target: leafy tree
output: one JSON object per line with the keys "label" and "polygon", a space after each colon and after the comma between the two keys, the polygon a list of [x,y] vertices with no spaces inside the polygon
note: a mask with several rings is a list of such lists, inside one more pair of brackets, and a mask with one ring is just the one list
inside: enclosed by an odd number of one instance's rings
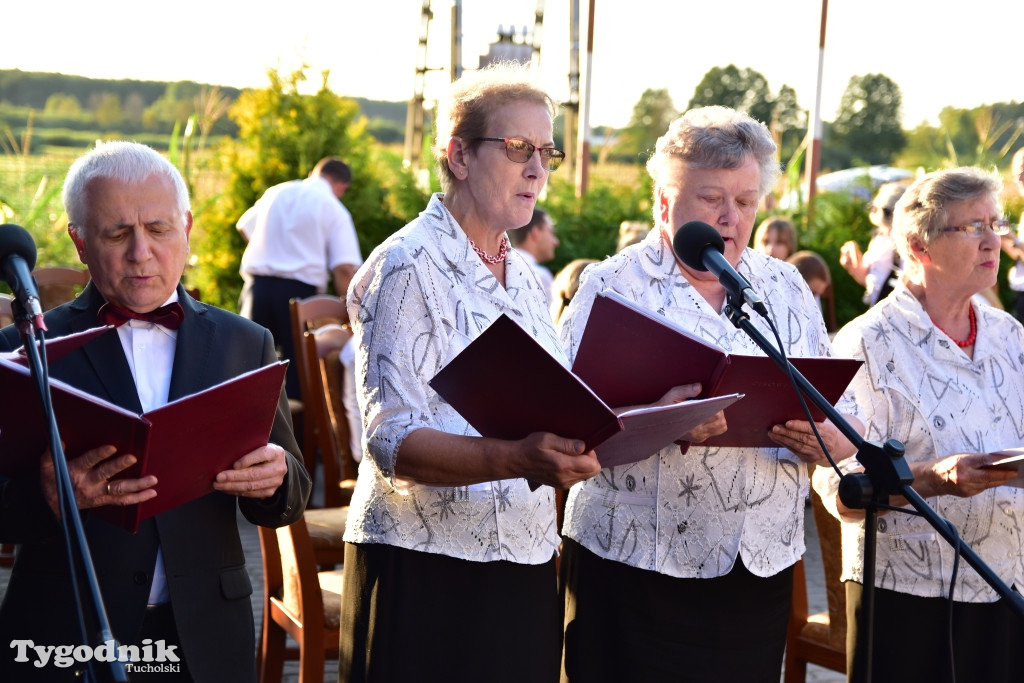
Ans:
{"label": "leafy tree", "polygon": [[327,89],[327,72],[323,73],[319,90],[313,95],[300,94],[299,87],[306,79],[304,69],[283,76],[271,69],[269,88],[245,91],[230,108],[228,116],[238,125],[238,138],[223,142],[218,155],[227,174],[227,189],[204,211],[198,249],[194,249],[190,284],[200,289],[203,300],[235,310],[242,282],[237,270],[245,243],[234,227],[239,217],[269,186],[292,179],[306,177],[318,160],[329,155],[342,157],[353,169],[353,182],[343,201],[352,214],[364,255],[385,237],[417,214],[427,202],[399,161],[383,162],[366,131],[366,121],[353,100],[341,97]]}
{"label": "leafy tree", "polygon": [[62,116],[76,116],[82,113],[82,108],[80,102],[75,96],[62,93],[54,93],[48,97],[43,112],[44,115]]}
{"label": "leafy tree", "polygon": [[173,125],[174,123],[187,120],[193,114],[195,98],[201,96],[204,88],[195,82],[187,81],[180,81],[167,84],[163,95],[148,107],[144,115],[144,120],[150,127],[160,123]]}
{"label": "leafy tree", "polygon": [[743,111],[759,121],[767,124],[772,121],[774,99],[768,87],[767,79],[757,71],[747,68],[741,69],[731,64],[725,67],[715,67],[708,71],[696,88],[686,108],[714,105],[720,105]]}
{"label": "leafy tree", "polygon": [[97,124],[103,127],[111,127],[117,124],[121,119],[121,109],[120,98],[116,95],[112,93],[98,93],[90,98],[89,107],[95,117]]}
{"label": "leafy tree", "polygon": [[888,164],[895,159],[906,143],[906,138],[900,124],[902,97],[898,85],[883,74],[870,74],[863,76],[852,76],[844,92],[836,118],[832,125],[829,146],[835,154],[834,160],[842,167],[858,164]]}
{"label": "leafy tree", "polygon": [[1001,103],[966,109],[945,107],[939,115],[939,128],[923,124],[908,133],[907,144],[900,158],[900,164],[909,167],[919,166],[928,169],[966,165],[1005,167],[1014,150],[1019,146],[1024,132],[1024,103]]}
{"label": "leafy tree", "polygon": [[636,161],[642,161],[649,157],[658,138],[666,132],[669,123],[680,114],[675,108],[667,89],[646,89],[634,107],[629,124],[619,134],[619,139],[614,151],[615,156]]}
{"label": "leafy tree", "polygon": [[777,142],[780,149],[780,158],[785,162],[794,156],[806,137],[808,126],[808,115],[806,110],[800,108],[795,90],[787,85],[782,85],[773,103],[773,116],[769,125],[778,137]]}
{"label": "leafy tree", "polygon": [[539,203],[551,216],[557,228],[560,244],[554,260],[549,266],[556,272],[571,260],[578,258],[602,258],[615,253],[620,223],[627,220],[651,223],[651,202],[652,190],[650,176],[645,172],[641,172],[636,182],[622,182],[613,178],[593,178],[584,197],[576,197],[574,184],[570,179],[554,175],[549,181],[546,197]]}

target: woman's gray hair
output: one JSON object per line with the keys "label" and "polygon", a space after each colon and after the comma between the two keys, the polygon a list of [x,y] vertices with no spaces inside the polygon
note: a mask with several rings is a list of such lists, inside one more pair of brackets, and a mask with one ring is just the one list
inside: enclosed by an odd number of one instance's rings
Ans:
{"label": "woman's gray hair", "polygon": [[1000,174],[975,167],[961,167],[953,169],[934,171],[915,180],[902,195],[895,206],[891,236],[903,260],[904,271],[913,282],[920,271],[920,265],[910,247],[913,241],[926,248],[947,225],[950,205],[976,200],[980,198],[989,198],[998,203],[1004,185]]}
{"label": "woman's gray hair", "polygon": [[767,194],[774,185],[781,171],[776,156],[777,147],[767,127],[744,113],[723,106],[709,106],[689,110],[670,124],[667,132],[657,140],[655,150],[647,164],[647,170],[654,181],[655,191],[660,186],[675,187],[678,180],[678,169],[673,166],[680,161],[691,168],[712,169],[737,169],[751,156],[760,168],[759,199]]}
{"label": "woman's gray hair", "polygon": [[480,145],[476,138],[487,136],[487,125],[492,114],[502,107],[514,102],[532,102],[545,106],[553,120],[557,110],[555,100],[540,86],[537,74],[527,65],[512,61],[504,61],[491,64],[475,72],[468,72],[452,84],[444,99],[439,102],[436,120],[436,130],[433,145],[433,154],[438,166],[437,170],[443,191],[447,192],[455,177],[448,165],[447,149],[450,138],[460,138],[467,149],[475,149]]}
{"label": "woman's gray hair", "polygon": [[163,175],[171,181],[175,191],[180,220],[184,221],[190,209],[188,189],[179,171],[170,161],[148,146],[138,143],[126,141],[97,142],[96,147],[77,159],[71,166],[63,184],[62,198],[70,225],[78,236],[83,236],[84,223],[89,212],[87,191],[88,183],[98,178],[108,178],[128,184],[139,184],[154,174]]}

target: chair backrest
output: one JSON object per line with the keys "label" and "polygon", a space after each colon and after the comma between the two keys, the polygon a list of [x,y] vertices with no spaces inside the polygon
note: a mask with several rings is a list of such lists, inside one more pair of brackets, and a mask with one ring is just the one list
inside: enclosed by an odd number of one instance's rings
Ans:
{"label": "chair backrest", "polygon": [[329,508],[346,504],[340,486],[343,480],[353,478],[346,475],[354,468],[349,441],[347,419],[334,408],[334,415],[329,403],[327,387],[335,381],[341,365],[334,360],[351,337],[351,330],[341,324],[347,319],[344,301],[332,295],[319,295],[303,299],[290,300],[293,339],[295,346],[295,362],[299,363],[300,390],[303,404],[303,457],[308,470],[314,474],[318,455],[324,470],[324,505]]}
{"label": "chair backrest", "polygon": [[68,266],[48,266],[37,268],[31,273],[38,286],[40,295],[40,304],[43,310],[48,310],[74,299],[88,283],[90,279],[87,269]]}
{"label": "chair backrest", "polygon": [[10,295],[0,293],[0,327],[4,327],[13,323],[14,321],[13,306],[13,297]]}
{"label": "chair backrest", "polygon": [[[257,661],[260,681],[281,681],[284,659],[299,659],[299,681],[323,681],[325,655],[337,656],[339,637],[338,624],[340,609],[340,571],[319,573],[306,521],[302,517],[293,524],[276,529],[258,527],[264,569],[263,627]],[[298,653],[286,648],[285,633],[299,644]],[[327,593],[322,586],[322,580],[327,582]]]}
{"label": "chair backrest", "polygon": [[804,561],[800,560],[795,567],[793,593],[785,656],[784,683],[801,683],[806,680],[806,665],[810,663],[842,673],[846,673],[846,619],[845,588],[839,580],[841,569],[841,537],[840,522],[827,511],[817,492],[812,489],[811,499],[824,573],[828,612],[810,614]]}
{"label": "chair backrest", "polygon": [[840,579],[842,568],[842,555],[841,522],[828,512],[816,491],[812,491],[811,500],[820,547],[824,572],[829,616],[829,642],[832,647],[846,649],[846,590]]}

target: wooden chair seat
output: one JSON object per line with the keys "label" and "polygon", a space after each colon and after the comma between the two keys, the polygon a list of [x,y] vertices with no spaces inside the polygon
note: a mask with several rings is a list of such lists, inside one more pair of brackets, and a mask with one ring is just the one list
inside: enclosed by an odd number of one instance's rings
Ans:
{"label": "wooden chair seat", "polygon": [[334,508],[321,508],[307,509],[304,514],[304,518],[311,541],[312,548],[317,560],[317,564],[321,566],[336,566],[344,563],[344,542],[343,538],[349,510],[348,506]]}
{"label": "wooden chair seat", "polygon": [[318,579],[322,592],[324,608],[324,620],[325,630],[340,631],[340,617],[342,594],[343,576],[344,572],[340,569],[318,572]]}

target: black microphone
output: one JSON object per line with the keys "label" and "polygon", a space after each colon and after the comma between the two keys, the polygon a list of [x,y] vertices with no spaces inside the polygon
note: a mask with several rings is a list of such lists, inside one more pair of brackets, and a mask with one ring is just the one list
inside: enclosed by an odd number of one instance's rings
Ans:
{"label": "black microphone", "polygon": [[31,274],[36,262],[37,250],[31,234],[22,227],[14,224],[2,224],[0,228],[0,265],[2,269],[3,279],[7,282],[23,312],[37,319],[37,326],[41,325],[42,311],[37,286]]}
{"label": "black microphone", "polygon": [[762,299],[724,257],[724,241],[720,233],[709,224],[699,221],[689,221],[679,228],[673,239],[673,248],[676,254],[688,267],[701,272],[709,271],[716,276],[730,296],[738,301],[743,301],[765,318],[769,316]]}

